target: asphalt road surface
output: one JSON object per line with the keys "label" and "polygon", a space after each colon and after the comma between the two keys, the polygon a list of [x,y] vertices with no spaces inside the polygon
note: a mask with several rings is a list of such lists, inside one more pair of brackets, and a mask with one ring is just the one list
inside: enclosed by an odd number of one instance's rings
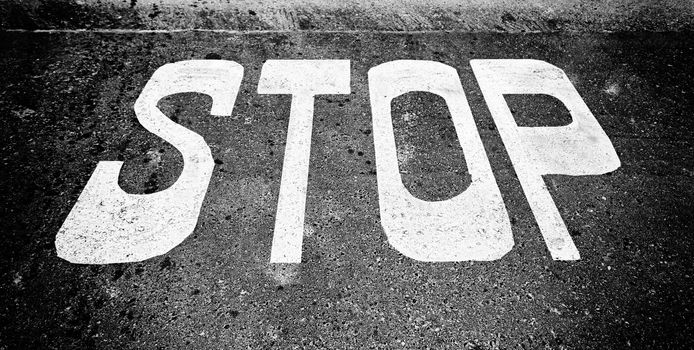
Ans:
{"label": "asphalt road surface", "polygon": [[[692,236],[694,218],[693,75],[694,39],[689,33],[509,33],[281,32],[241,33],[180,32],[160,33],[51,32],[0,32],[1,192],[0,349],[429,349],[655,349],[694,348]],[[489,261],[425,262],[406,257],[390,244],[381,221],[368,70],[383,63],[401,59],[438,61],[456,69],[509,218],[515,245],[500,259]],[[99,161],[125,161],[117,183],[128,193],[151,194],[175,184],[184,163],[181,152],[140,124],[132,107],[148,81],[163,64],[195,59],[235,61],[245,69],[231,117],[210,116],[211,97],[194,93],[172,94],[157,104],[169,119],[204,137],[215,163],[194,232],[168,253],[140,262],[95,265],[73,264],[57,256],[56,236]],[[504,142],[469,61],[476,59],[536,59],[562,69],[613,145],[622,166],[603,175],[545,175],[544,181],[580,255],[580,260],[553,260]],[[257,93],[263,63],[272,59],[350,60],[350,93],[315,96],[301,263],[270,263],[292,96]],[[448,200],[472,186],[468,166],[445,100],[429,92],[408,92],[391,102],[399,171],[406,188],[416,197],[428,201]],[[563,126],[571,122],[570,110],[557,99],[540,95],[505,95],[506,101],[519,127]]]}

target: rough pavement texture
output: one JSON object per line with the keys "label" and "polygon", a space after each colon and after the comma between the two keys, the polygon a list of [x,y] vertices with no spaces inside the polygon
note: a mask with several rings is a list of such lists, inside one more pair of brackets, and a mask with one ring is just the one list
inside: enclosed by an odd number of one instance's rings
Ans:
{"label": "rough pavement texture", "polygon": [[[60,348],[109,349],[365,348],[516,349],[693,348],[692,277],[694,170],[692,143],[694,93],[690,60],[694,53],[694,39],[688,34],[396,34],[358,33],[217,34],[203,33],[131,34],[67,33],[0,33],[0,113],[3,117],[0,181],[3,242],[0,256],[0,349]],[[436,60],[457,68],[513,224],[516,247],[504,258],[494,262],[420,263],[404,257],[389,246],[380,225],[366,72],[379,63],[402,58]],[[166,62],[219,57],[240,62],[246,71],[232,118],[209,117],[210,98],[193,94],[175,95],[160,101],[160,108],[172,119],[206,137],[217,163],[195,233],[166,255],[139,263],[98,266],[74,265],[55,257],[54,236],[99,160],[126,160],[119,184],[130,193],[151,193],[172,184],[181,168],[180,154],[139,125],[133,111],[134,101],[153,72]],[[531,58],[544,60],[564,69],[611,139],[623,163],[620,169],[602,176],[548,176],[545,180],[584,259],[576,262],[552,262],[467,61],[472,58]],[[255,92],[262,62],[271,58],[298,59],[352,59],[352,95],[317,98],[309,181],[303,264],[294,265],[268,264],[289,112],[289,96],[259,95]],[[393,102],[398,156],[407,187],[422,199],[450,198],[468,185],[464,160],[442,99],[424,93],[410,93]],[[568,121],[567,111],[550,98],[508,96],[520,125],[562,125]]]}
{"label": "rough pavement texture", "polygon": [[488,32],[577,31],[657,31],[694,30],[694,0],[535,0],[529,1],[507,0],[477,0],[463,1],[441,0],[350,0],[346,1],[302,0],[279,1],[225,0],[5,0],[0,3],[0,28],[9,29],[185,29],[198,28],[248,31],[253,30],[346,30],[426,31],[433,30]]}

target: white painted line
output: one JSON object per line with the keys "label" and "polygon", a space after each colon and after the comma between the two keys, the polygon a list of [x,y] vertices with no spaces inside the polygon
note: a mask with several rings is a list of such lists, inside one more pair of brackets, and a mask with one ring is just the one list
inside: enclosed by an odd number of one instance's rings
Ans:
{"label": "white painted line", "polygon": [[[468,34],[475,33],[502,33],[509,34],[508,30],[502,30],[486,29],[482,31],[458,30],[442,30],[438,29],[426,30],[352,30],[348,29],[344,30],[308,30],[278,29],[274,30],[270,29],[266,30],[246,30],[187,28],[171,29],[129,29],[85,28],[83,29],[4,29],[0,31],[22,33],[39,33],[58,34],[62,33],[71,34],[87,34],[91,33],[102,34],[149,34],[172,33],[209,33],[232,34],[246,34],[250,35],[267,34],[310,34],[314,33],[319,34],[386,34],[407,35],[416,34],[439,33]],[[545,33],[553,33],[557,32],[568,33],[581,33],[581,31],[569,30],[524,30],[522,34]],[[596,30],[595,33],[612,33],[615,31],[603,30]]]}
{"label": "white painted line", "polygon": [[306,199],[314,108],[314,96],[318,94],[350,94],[350,60],[269,60],[263,65],[257,93],[266,94],[292,94],[292,99],[280,188],[271,255],[271,263],[301,263]]}
{"label": "white painted line", "polygon": [[122,263],[140,261],[166,253],[179,244],[194,230],[214,166],[210,150],[201,136],[172,121],[156,107],[159,100],[168,95],[185,92],[197,92],[209,95],[213,98],[211,114],[230,117],[243,75],[243,67],[234,62],[218,60],[202,60],[198,61],[186,61],[165,65],[158,69],[147,83],[135,104],[135,112],[140,123],[149,131],[170,143],[182,154],[184,163],[180,177],[171,187],[156,193],[143,195],[126,193],[118,185],[119,174],[123,161],[105,161],[99,163],[74,206],[57,234],[55,243],[58,256],[73,263],[94,264]]}
{"label": "white painted line", "polygon": [[[541,176],[548,174],[581,175],[597,175],[616,170],[620,165],[620,161],[609,139],[583,100],[562,70],[544,61],[525,59],[500,59],[496,60],[470,60],[473,70],[509,155],[552,257],[556,260],[579,260],[580,255]],[[545,94],[555,97],[564,103],[574,120],[569,125],[557,127],[518,127],[505,101],[503,94]]]}
{"label": "white painted line", "polygon": [[[438,261],[491,260],[498,259],[511,250],[514,244],[509,217],[494,177],[458,75],[454,68],[438,62],[403,60],[385,63],[369,70],[368,75],[373,121],[380,212],[382,225],[391,245],[402,254],[419,261]],[[472,179],[470,186],[462,193],[448,200],[433,202],[421,200],[411,195],[403,184],[399,171],[390,106],[393,98],[411,91],[427,91],[443,97],[447,103]]]}

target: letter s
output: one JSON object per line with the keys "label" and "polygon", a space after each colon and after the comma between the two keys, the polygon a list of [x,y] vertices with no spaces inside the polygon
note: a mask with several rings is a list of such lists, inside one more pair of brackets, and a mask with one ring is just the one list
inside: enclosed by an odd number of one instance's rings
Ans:
{"label": "letter s", "polygon": [[153,74],[137,100],[134,107],[139,122],[149,131],[170,143],[182,154],[184,165],[180,176],[170,188],[151,194],[128,194],[119,187],[118,178],[123,161],[103,161],[99,163],[59,231],[55,243],[58,256],[72,263],[93,264],[126,263],[145,260],[166,253],[178,245],[194,230],[214,166],[210,150],[203,137],[173,122],[157,108],[158,101],[168,95],[186,92],[197,92],[209,95],[213,98],[211,114],[227,116],[231,114],[243,75],[243,67],[235,62],[219,60],[192,60],[163,65]]}

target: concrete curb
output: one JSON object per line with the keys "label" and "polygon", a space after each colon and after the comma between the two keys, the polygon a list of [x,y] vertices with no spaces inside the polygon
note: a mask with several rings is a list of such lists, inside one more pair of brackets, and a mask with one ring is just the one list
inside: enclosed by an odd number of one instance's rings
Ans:
{"label": "concrete curb", "polygon": [[335,2],[312,0],[269,1],[261,2],[208,0],[139,0],[8,0],[0,3],[0,29],[23,29],[27,30],[46,29],[121,29],[144,30],[200,29],[242,31],[282,30],[343,31],[347,30],[390,31],[436,31],[489,32],[539,32],[562,31],[596,32],[607,31],[691,31],[694,27],[694,0],[676,1],[623,0],[619,1],[537,0],[524,2],[504,0],[473,0],[463,3],[440,0],[417,1],[411,0],[400,1],[390,0],[374,1],[358,0]]}

